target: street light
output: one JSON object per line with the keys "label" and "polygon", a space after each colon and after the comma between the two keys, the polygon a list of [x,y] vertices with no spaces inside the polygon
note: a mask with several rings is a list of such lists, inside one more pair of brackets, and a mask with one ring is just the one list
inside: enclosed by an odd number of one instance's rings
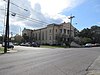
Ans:
{"label": "street light", "polygon": [[70,25],[69,36],[69,41],[68,39],[69,43],[69,47],[71,43],[71,29],[72,23],[72,19],[76,17],[71,15],[68,19],[70,19]]}

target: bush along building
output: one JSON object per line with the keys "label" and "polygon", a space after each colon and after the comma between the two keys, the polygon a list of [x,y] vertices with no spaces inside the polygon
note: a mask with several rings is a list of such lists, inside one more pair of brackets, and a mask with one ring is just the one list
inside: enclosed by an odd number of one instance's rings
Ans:
{"label": "bush along building", "polygon": [[[22,34],[24,37],[22,38],[25,38],[26,35],[27,37],[25,40],[29,41],[30,39],[31,36],[31,41],[34,41],[39,43],[42,44],[56,45],[60,44],[58,45],[62,45],[64,43],[69,42],[69,38],[73,38],[74,38],[78,31],[76,28],[71,25],[69,24],[71,23],[64,23],[66,22],[59,24],[51,24],[47,25],[47,27],[35,30],[32,30],[24,28],[23,32],[22,30]],[[70,33],[72,35],[69,37]]]}

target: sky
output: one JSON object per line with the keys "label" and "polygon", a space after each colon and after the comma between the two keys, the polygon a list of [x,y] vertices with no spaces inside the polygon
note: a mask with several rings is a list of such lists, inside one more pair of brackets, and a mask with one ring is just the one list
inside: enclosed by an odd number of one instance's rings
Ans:
{"label": "sky", "polygon": [[[73,16],[75,16],[76,17],[72,19],[72,23],[74,27],[75,27],[80,31],[85,28],[89,28],[94,25],[96,25],[100,26],[100,0],[10,0],[10,32],[12,32],[14,34],[19,34],[22,29],[23,31],[23,28],[31,29],[35,29],[42,28],[48,25],[49,24],[55,23],[59,24],[65,22],[69,22],[69,21],[68,17],[72,15]],[[0,0],[0,35],[2,35],[5,29],[4,25],[6,20],[6,10],[5,10],[7,7],[7,0],[3,1],[5,0]],[[12,14],[15,14],[15,16],[12,16]]]}

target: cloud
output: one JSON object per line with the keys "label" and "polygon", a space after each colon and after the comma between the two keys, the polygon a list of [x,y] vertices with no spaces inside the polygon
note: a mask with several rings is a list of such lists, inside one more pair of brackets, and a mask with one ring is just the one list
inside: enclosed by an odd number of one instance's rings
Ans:
{"label": "cloud", "polygon": [[35,3],[39,3],[41,5],[42,11],[41,9],[42,13],[46,13],[50,15],[51,17],[51,15],[55,15],[63,11],[63,9],[71,9],[84,2],[86,0],[80,0],[82,1],[78,0],[28,0],[30,1],[33,8],[34,8]]}
{"label": "cloud", "polygon": [[[36,11],[34,12],[40,12],[38,14],[34,15],[33,13],[34,17],[37,16],[38,17],[39,16],[38,20],[39,19],[43,21],[45,21],[49,23],[60,23],[64,21],[66,22],[70,21],[66,18],[68,17],[63,14],[60,14],[65,10],[67,10],[68,11],[83,3],[85,0],[80,0],[82,1],[78,0],[29,0],[33,9]],[[39,14],[40,13],[43,17],[44,18],[46,19],[41,19],[41,18]],[[38,4],[38,6],[35,5]]]}
{"label": "cloud", "polygon": [[[63,14],[62,16],[61,11],[62,13],[64,9],[69,10],[84,2],[84,0],[79,1],[81,0],[10,0],[12,1],[10,2],[15,4],[10,4],[10,23],[11,27],[12,25],[11,31],[18,32],[18,30],[17,25],[19,28],[19,26],[23,28],[25,27],[30,28],[38,28],[46,26],[47,24],[54,23],[60,23],[65,21],[68,22],[68,20],[66,16]],[[1,13],[0,20],[0,21],[2,24],[3,26],[4,17],[5,13],[4,15],[5,11],[4,10],[0,10],[0,15]],[[2,0],[0,2],[0,9],[5,9],[5,7],[4,6],[8,4]],[[11,14],[15,14],[17,15],[13,16]],[[27,10],[29,11],[26,11]],[[14,29],[15,28],[17,29]]]}
{"label": "cloud", "polygon": [[[61,23],[62,19],[59,18],[55,18],[55,19],[51,17],[47,14],[47,15],[45,15],[41,12],[41,7],[39,3],[37,3],[34,6],[33,10],[31,10],[31,12],[32,13],[31,15],[30,18],[32,18],[31,21],[30,20],[28,20],[24,22],[26,25],[28,25],[29,27],[40,28],[47,25],[47,24],[50,24],[50,23]],[[32,21],[32,22],[31,21]]]}

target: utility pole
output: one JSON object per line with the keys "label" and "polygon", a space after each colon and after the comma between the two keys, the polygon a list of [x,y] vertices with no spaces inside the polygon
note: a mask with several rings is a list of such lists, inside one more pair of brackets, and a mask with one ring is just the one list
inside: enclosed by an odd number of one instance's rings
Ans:
{"label": "utility pole", "polygon": [[7,12],[6,23],[5,36],[4,40],[5,44],[3,45],[5,45],[4,49],[4,53],[7,53],[7,44],[9,47],[9,12],[10,0],[8,0],[7,5]]}
{"label": "utility pole", "polygon": [[70,25],[69,36],[69,41],[68,39],[69,43],[69,47],[70,47],[71,41],[71,37],[72,35],[71,34],[72,30],[71,32],[72,23],[72,19],[76,17],[71,15],[68,19],[70,19]]}

